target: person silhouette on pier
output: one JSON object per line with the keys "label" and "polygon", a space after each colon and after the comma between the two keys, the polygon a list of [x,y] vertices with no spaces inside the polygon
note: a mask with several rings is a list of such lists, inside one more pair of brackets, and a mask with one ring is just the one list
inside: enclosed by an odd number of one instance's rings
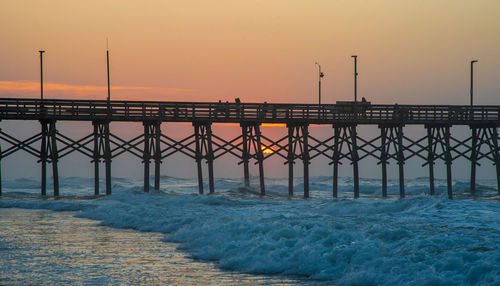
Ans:
{"label": "person silhouette on pier", "polygon": [[237,118],[240,118],[241,112],[241,102],[239,98],[235,98],[236,107],[237,111]]}
{"label": "person silhouette on pier", "polygon": [[215,118],[217,118],[219,114],[219,113],[223,113],[223,109],[222,102],[223,101],[219,100],[215,108]]}

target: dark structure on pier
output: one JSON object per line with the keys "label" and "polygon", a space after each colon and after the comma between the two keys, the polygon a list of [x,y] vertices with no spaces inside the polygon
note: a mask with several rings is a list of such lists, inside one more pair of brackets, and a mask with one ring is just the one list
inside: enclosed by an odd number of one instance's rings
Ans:
{"label": "dark structure on pier", "polygon": [[[289,195],[293,195],[293,167],[296,160],[302,161],[304,168],[304,197],[309,197],[309,162],[319,156],[327,157],[333,166],[333,198],[338,196],[338,166],[343,162],[350,162],[353,168],[354,188],[354,197],[359,197],[358,163],[366,157],[374,157],[381,164],[382,180],[382,196],[387,196],[387,163],[395,160],[399,169],[400,196],[405,197],[404,180],[404,163],[413,157],[420,157],[429,168],[430,194],[434,194],[434,163],[439,160],[445,161],[449,199],[453,198],[451,165],[454,160],[461,157],[471,160],[471,192],[475,191],[476,167],[480,159],[489,159],[496,167],[498,190],[500,195],[500,161],[497,129],[500,124],[500,106],[480,106],[374,105],[367,102],[338,102],[334,104],[315,105],[297,104],[261,104],[182,102],[93,101],[73,100],[10,99],[0,99],[0,120],[35,120],[41,123],[41,132],[26,139],[19,139],[0,130],[0,143],[9,147],[1,149],[0,160],[22,149],[35,157],[41,164],[41,194],[46,196],[46,173],[47,163],[52,165],[54,195],[59,196],[58,161],[74,151],[86,156],[94,163],[95,175],[95,194],[99,194],[99,166],[103,161],[106,171],[106,194],[111,194],[111,167],[112,159],[126,152],[141,159],[144,164],[144,191],[148,193],[150,184],[150,163],[154,162],[154,189],[160,189],[160,166],[163,160],[179,151],[195,160],[197,164],[200,195],[203,191],[202,161],[208,163],[209,192],[214,193],[213,161],[221,156],[230,154],[238,158],[243,165],[244,183],[249,186],[249,162],[258,164],[261,194],[265,195],[264,172],[264,161],[271,156],[281,156],[289,169]],[[87,121],[93,123],[93,132],[81,139],[73,139],[59,132],[56,128],[57,121]],[[113,134],[110,129],[110,123],[117,121],[142,122],[145,132],[130,140],[125,140]],[[177,140],[160,131],[163,122],[190,122],[193,126],[193,135]],[[241,126],[242,134],[232,139],[223,139],[212,132],[212,123],[236,123]],[[271,140],[261,133],[260,126],[264,123],[275,123],[286,124],[289,133],[281,139]],[[331,136],[323,141],[308,134],[310,124],[333,126]],[[357,125],[377,125],[380,130],[380,135],[370,139],[361,138],[357,133]],[[425,125],[427,135],[419,139],[411,139],[404,134],[405,125]],[[455,125],[470,126],[471,134],[466,140],[458,140],[450,134],[450,128]],[[263,152],[267,149],[273,149],[271,153]]]}

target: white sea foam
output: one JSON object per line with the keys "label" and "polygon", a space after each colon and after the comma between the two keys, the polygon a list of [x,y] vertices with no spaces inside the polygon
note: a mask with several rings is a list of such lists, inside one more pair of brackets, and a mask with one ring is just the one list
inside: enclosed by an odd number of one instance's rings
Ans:
{"label": "white sea foam", "polygon": [[[91,188],[79,186],[92,184],[91,180],[79,178],[65,178],[67,189],[61,192],[71,192],[76,196],[57,199],[41,199],[36,195],[27,196],[26,191],[33,193],[35,182],[19,180],[6,183],[5,195],[0,201],[0,207],[40,208],[61,211],[78,211],[77,216],[101,221],[103,225],[165,234],[165,241],[178,242],[181,249],[195,258],[216,261],[221,268],[250,273],[274,273],[305,276],[312,279],[327,280],[344,285],[406,285],[439,284],[460,285],[500,283],[500,218],[500,207],[494,181],[480,182],[478,198],[468,195],[468,183],[456,181],[454,185],[455,196],[463,199],[450,201],[446,197],[446,182],[437,180],[437,197],[427,195],[427,178],[421,178],[407,181],[407,199],[398,200],[399,186],[391,181],[389,190],[393,197],[385,200],[380,199],[380,182],[376,180],[362,180],[361,191],[364,198],[352,200],[350,179],[342,180],[340,187],[342,198],[331,200],[331,178],[319,177],[312,180],[310,200],[295,199],[288,200],[287,180],[269,180],[267,187],[270,196],[261,199],[255,191],[242,188],[240,180],[216,180],[216,196],[198,196],[195,180],[162,177],[164,189],[160,192],[142,193],[140,182],[126,179],[114,180],[114,195],[90,199],[82,196],[92,193]],[[301,182],[297,180],[296,189],[300,190]]]}

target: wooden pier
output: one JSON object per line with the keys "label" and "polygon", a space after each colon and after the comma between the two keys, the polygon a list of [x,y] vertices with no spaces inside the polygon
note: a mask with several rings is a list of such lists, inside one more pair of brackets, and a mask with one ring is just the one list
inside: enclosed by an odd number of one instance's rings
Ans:
{"label": "wooden pier", "polygon": [[[95,177],[95,195],[99,194],[99,168],[102,161],[105,167],[106,194],[111,194],[111,167],[112,159],[127,152],[141,159],[144,164],[144,191],[148,193],[150,184],[150,163],[154,163],[154,189],[160,189],[160,167],[163,160],[179,151],[197,162],[199,194],[204,192],[203,186],[202,163],[208,164],[209,192],[214,193],[214,177],[213,164],[216,159],[224,155],[236,156],[243,165],[244,185],[250,186],[249,165],[252,160],[258,164],[260,191],[265,196],[264,161],[272,156],[281,156],[289,169],[289,195],[293,196],[293,166],[296,160],[303,161],[304,197],[309,197],[309,164],[315,157],[322,156],[330,160],[333,176],[333,198],[338,196],[338,166],[344,161],[352,163],[354,196],[359,198],[359,162],[368,157],[375,158],[381,166],[382,196],[387,197],[387,165],[391,160],[398,164],[400,197],[405,197],[404,178],[404,166],[406,161],[414,157],[420,158],[429,170],[429,184],[430,194],[434,194],[434,163],[441,159],[446,165],[448,198],[453,198],[451,165],[456,158],[465,158],[471,162],[470,192],[475,193],[476,167],[482,159],[492,161],[496,168],[498,191],[500,196],[500,157],[498,143],[498,128],[500,124],[500,106],[422,105],[378,105],[365,102],[338,102],[334,104],[311,105],[306,104],[236,103],[120,101],[79,100],[46,100],[5,98],[0,100],[0,120],[23,120],[40,121],[41,127],[40,132],[26,139],[20,139],[3,131],[0,126],[0,160],[19,151],[24,151],[34,156],[41,165],[41,194],[46,195],[46,173],[47,163],[52,165],[54,196],[59,196],[58,161],[74,151],[87,156],[94,163]],[[60,121],[92,121],[93,131],[83,138],[73,139],[59,132],[55,124]],[[125,140],[111,132],[110,122],[143,122],[144,132],[133,139]],[[190,122],[193,126],[193,134],[183,139],[175,139],[161,132],[161,123]],[[212,132],[212,123],[238,123],[241,127],[241,134],[235,138],[223,139]],[[277,140],[272,140],[261,133],[261,124],[284,124],[288,130],[287,135]],[[309,133],[309,125],[332,125],[332,134],[325,141],[314,137]],[[428,133],[420,139],[412,139],[405,135],[403,128],[408,125],[423,125]],[[368,139],[358,136],[357,129],[358,125],[377,125],[381,135]],[[471,135],[463,140],[456,139],[450,132],[450,128],[457,125],[470,126]],[[268,147],[274,152],[263,152]]]}

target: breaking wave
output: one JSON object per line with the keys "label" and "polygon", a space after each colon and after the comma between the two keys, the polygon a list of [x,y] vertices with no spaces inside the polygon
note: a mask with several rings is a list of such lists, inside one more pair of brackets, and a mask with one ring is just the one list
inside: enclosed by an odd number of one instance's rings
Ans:
{"label": "breaking wave", "polygon": [[256,190],[242,187],[240,179],[216,179],[216,195],[197,195],[197,180],[162,177],[162,190],[143,194],[140,181],[121,179],[113,180],[113,196],[91,196],[93,179],[63,177],[61,189],[63,196],[57,199],[40,197],[38,181],[23,179],[4,182],[4,194],[0,200],[0,207],[47,209],[57,211],[77,211],[76,216],[100,221],[102,225],[148,232],[163,232],[165,241],[178,243],[180,249],[197,259],[215,261],[220,268],[249,273],[296,275],[343,285],[397,285],[448,284],[452,285],[493,284],[500,282],[500,218],[500,206],[495,181],[480,181],[477,196],[470,195],[468,182],[454,181],[455,200],[446,199],[446,181],[436,181],[436,196],[428,196],[427,178],[417,178],[406,182],[407,199],[398,199],[399,187],[396,181],[389,183],[389,199],[380,199],[380,180],[362,179],[360,190],[363,198],[352,200],[352,187],[350,178],[343,179],[339,186],[341,198],[331,200],[331,177],[314,177],[311,181],[311,200],[300,199],[302,183],[299,179],[295,183],[296,196],[291,200],[288,196],[288,182],[284,179],[270,179],[265,182],[269,196],[260,197]]}

